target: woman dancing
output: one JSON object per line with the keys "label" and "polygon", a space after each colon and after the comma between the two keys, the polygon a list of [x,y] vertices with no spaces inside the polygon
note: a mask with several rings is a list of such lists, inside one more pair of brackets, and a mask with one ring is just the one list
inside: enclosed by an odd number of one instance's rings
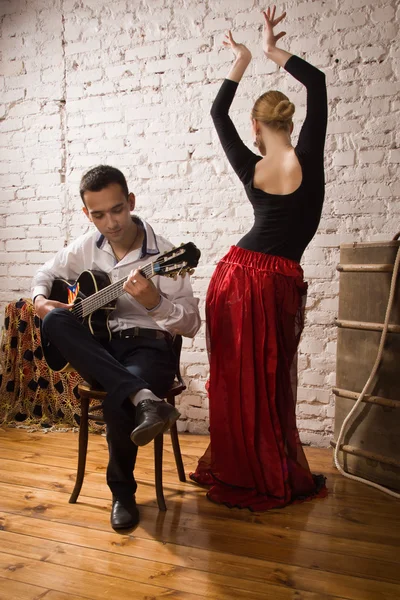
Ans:
{"label": "woman dancing", "polygon": [[189,476],[198,483],[211,486],[207,498],[217,503],[263,511],[326,493],[324,477],[312,475],[301,445],[296,424],[297,350],[302,329],[307,286],[299,261],[318,228],[324,197],[324,148],[327,120],[327,100],[325,75],[307,62],[277,47],[276,43],[286,32],[274,34],[274,28],[285,18],[286,12],[276,18],[274,7],[264,12],[263,48],[265,55],[303,84],[307,90],[307,113],[295,148],[291,145],[292,119],[295,107],[284,94],[278,91],[268,91],[258,98],[251,112],[254,143],[262,156],[254,154],[242,142],[228,114],[239,83],[251,60],[251,53],[244,45],[236,43],[229,30],[224,45],[234,51],[235,61],[213,104],[211,113],[220,141],[230,163],[243,184],[254,211],[254,226],[217,265],[207,293],[207,320],[210,360],[209,396],[210,404],[210,447],[199,462],[196,472]]}

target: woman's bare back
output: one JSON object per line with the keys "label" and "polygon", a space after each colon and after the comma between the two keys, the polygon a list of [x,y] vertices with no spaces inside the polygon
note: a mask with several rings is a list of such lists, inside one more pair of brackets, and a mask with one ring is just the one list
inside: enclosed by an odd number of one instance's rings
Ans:
{"label": "woman's bare back", "polygon": [[302,171],[301,166],[293,148],[274,154],[272,157],[266,156],[260,161],[255,166],[253,182],[253,187],[261,190],[268,194],[279,195],[287,195],[293,193],[300,187],[302,180]]}

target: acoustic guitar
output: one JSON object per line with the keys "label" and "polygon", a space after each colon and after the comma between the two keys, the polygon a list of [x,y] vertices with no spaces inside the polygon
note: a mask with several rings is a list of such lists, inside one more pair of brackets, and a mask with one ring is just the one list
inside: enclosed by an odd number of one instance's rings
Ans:
{"label": "acoustic guitar", "polygon": [[[122,285],[127,281],[128,276],[112,283],[108,275],[104,272],[92,270],[84,270],[76,281],[72,282],[62,279],[54,279],[49,299],[68,304],[75,304],[70,310],[79,320],[83,324],[88,327],[93,336],[100,341],[107,341],[111,339],[111,333],[108,323],[110,314],[114,309],[118,297],[125,293]],[[201,254],[199,249],[192,242],[188,242],[163,254],[140,269],[140,273],[146,278],[149,279],[157,275],[176,278],[187,273],[191,274],[198,263]],[[50,369],[54,371],[64,371],[70,368],[68,363],[57,348],[44,340],[42,345],[44,357]]]}

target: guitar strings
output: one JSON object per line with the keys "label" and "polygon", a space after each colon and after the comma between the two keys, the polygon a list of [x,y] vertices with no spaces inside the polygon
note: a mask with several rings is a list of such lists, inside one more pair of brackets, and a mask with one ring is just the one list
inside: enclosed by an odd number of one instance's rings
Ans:
{"label": "guitar strings", "polygon": [[[123,278],[90,296],[82,300],[71,309],[71,311],[77,318],[83,318],[117,298],[121,293],[123,289],[123,285],[127,279],[127,277]],[[154,272],[153,266],[162,266],[162,264],[171,260],[171,257],[160,257],[153,263],[146,265],[140,270],[144,276],[148,279],[158,274],[159,273]]]}
{"label": "guitar strings", "polygon": [[[82,300],[72,308],[71,312],[80,319],[92,313],[97,309],[102,307],[119,296],[123,289],[123,285],[126,281],[127,277],[123,278],[90,296]],[[146,276],[144,277],[148,278],[158,273],[152,273],[151,265],[147,265],[140,270]]]}

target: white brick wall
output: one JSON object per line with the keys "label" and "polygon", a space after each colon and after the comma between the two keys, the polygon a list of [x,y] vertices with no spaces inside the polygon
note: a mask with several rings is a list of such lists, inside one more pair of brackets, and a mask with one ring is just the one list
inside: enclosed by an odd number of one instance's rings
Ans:
{"label": "white brick wall", "polygon": [[[234,102],[232,115],[244,140],[250,143],[249,113],[254,99],[269,87],[286,91],[297,105],[295,136],[304,113],[305,95],[300,85],[263,58],[259,47],[262,4],[260,0],[215,0],[206,3],[189,0],[147,0],[143,2],[92,0],[1,0],[0,5],[0,153],[0,304],[27,294],[34,269],[61,246],[89,227],[82,213],[77,184],[83,171],[104,161],[123,169],[137,198],[137,210],[175,243],[193,239],[202,251],[202,262],[192,281],[200,297],[203,315],[206,288],[215,263],[252,223],[252,211],[237,180],[223,156],[209,117],[209,107],[232,60],[229,51],[220,48],[225,27],[233,27],[238,40],[250,44],[254,59]],[[283,46],[313,62],[327,73],[330,114],[326,156],[327,184],[326,202],[319,231],[303,258],[303,265],[310,285],[306,329],[301,343],[298,412],[303,441],[326,446],[332,433],[333,399],[330,390],[334,380],[336,331],[333,322],[337,309],[338,279],[336,267],[340,242],[389,239],[400,229],[398,120],[399,114],[399,40],[395,0],[290,0],[284,4],[288,13]],[[208,403],[204,389],[208,369],[203,328],[195,340],[185,340],[183,362],[189,390],[181,401],[182,427],[193,432],[206,432]]]}

